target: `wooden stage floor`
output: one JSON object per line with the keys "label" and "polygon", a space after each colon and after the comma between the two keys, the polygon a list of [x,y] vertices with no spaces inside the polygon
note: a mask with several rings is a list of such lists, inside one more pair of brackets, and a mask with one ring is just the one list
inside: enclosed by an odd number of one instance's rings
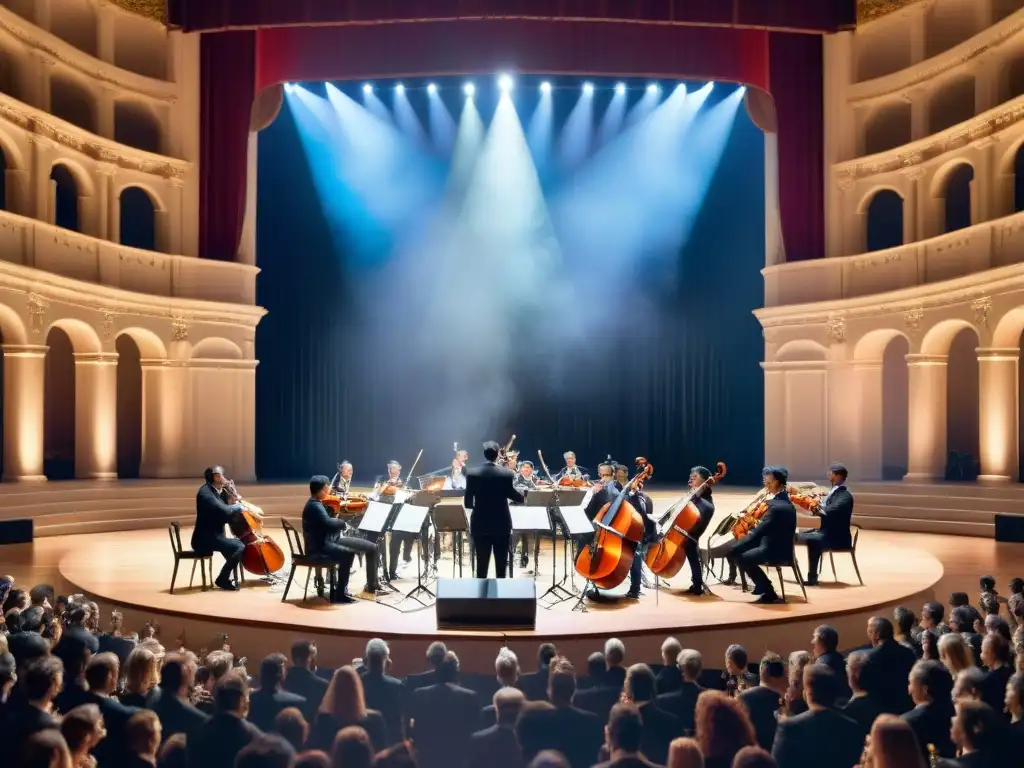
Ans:
{"label": "wooden stage floor", "polygon": [[[538,641],[553,641],[578,664],[610,635],[621,636],[651,660],[666,635],[675,634],[687,645],[717,658],[730,642],[744,642],[758,656],[766,647],[781,652],[806,645],[814,626],[825,622],[839,627],[845,648],[863,644],[865,620],[873,614],[889,615],[897,604],[919,610],[921,603],[937,595],[943,602],[950,591],[976,593],[978,575],[992,572],[1003,586],[1013,576],[1024,575],[1024,547],[978,538],[863,530],[857,554],[866,585],[858,586],[849,556],[836,556],[837,582],[826,565],[819,588],[809,588],[805,603],[792,576],[786,573],[787,605],[759,606],[737,588],[713,585],[713,594],[695,598],[683,592],[689,584],[688,568],[661,590],[645,589],[641,600],[588,606],[587,612],[572,611],[574,600],[538,610],[534,631],[438,631],[433,607],[393,598],[334,607],[317,598],[302,601],[303,569],[299,569],[287,603],[281,602],[281,590],[251,581],[237,594],[187,588],[190,565],[183,562],[174,596],[168,592],[173,561],[165,528],[84,535],[54,536],[0,549],[1,571],[13,573],[21,583],[53,582],[61,591],[84,592],[100,603],[105,612],[116,606],[125,612],[127,626],[134,629],[149,619],[161,625],[164,645],[172,646],[181,633],[191,649],[213,647],[217,634],[225,630],[250,658],[288,647],[298,636],[317,639],[325,663],[339,664],[360,656],[368,637],[383,636],[404,653],[396,655],[396,673],[415,671],[426,643],[441,637],[461,653],[466,668],[488,670],[496,647],[507,643],[525,660],[533,657]],[[750,492],[722,489],[715,501],[723,512],[742,507]],[[539,595],[551,584],[551,548],[542,546],[537,584]],[[416,583],[415,562],[401,570],[397,586],[407,593]],[[451,553],[445,553],[439,570],[442,577],[452,576]],[[676,498],[671,491],[654,494],[659,508]],[[351,587],[360,588],[365,578],[359,566],[351,577]],[[557,579],[563,575],[561,547],[555,557]],[[267,529],[284,546],[283,530]],[[801,547],[800,563],[806,573],[806,553]]]}

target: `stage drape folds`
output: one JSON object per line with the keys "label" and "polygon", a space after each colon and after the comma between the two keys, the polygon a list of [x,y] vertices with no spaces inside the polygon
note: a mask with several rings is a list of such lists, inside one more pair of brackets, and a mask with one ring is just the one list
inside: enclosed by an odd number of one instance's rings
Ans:
{"label": "stage drape folds", "polygon": [[256,49],[255,34],[251,31],[229,31],[205,34],[201,38],[200,253],[207,258],[229,261],[235,260],[239,245],[245,209],[249,123],[255,92]]}
{"label": "stage drape folds", "polygon": [[779,33],[770,33],[770,91],[775,101],[778,124],[779,186],[782,229],[787,261],[797,261],[824,257],[825,243],[824,185],[825,181],[823,79],[823,43],[820,36]]}

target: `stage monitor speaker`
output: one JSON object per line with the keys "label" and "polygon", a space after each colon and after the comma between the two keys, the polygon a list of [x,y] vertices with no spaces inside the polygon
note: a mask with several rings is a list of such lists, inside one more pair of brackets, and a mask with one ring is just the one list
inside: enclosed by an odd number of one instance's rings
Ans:
{"label": "stage monitor speaker", "polygon": [[33,519],[14,519],[10,520],[0,521],[0,545],[31,543],[34,537]]}
{"label": "stage monitor speaker", "polygon": [[537,599],[536,582],[532,579],[439,579],[436,586],[436,615],[438,628],[472,628],[476,627],[522,629],[534,629],[536,623]]}
{"label": "stage monitor speaker", "polygon": [[1005,542],[1024,543],[1024,515],[1008,514],[995,514],[995,540],[1001,542]]}

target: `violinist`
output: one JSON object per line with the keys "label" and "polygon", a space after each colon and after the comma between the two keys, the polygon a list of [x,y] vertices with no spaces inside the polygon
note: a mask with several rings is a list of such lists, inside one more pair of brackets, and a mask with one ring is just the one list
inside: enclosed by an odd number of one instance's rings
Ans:
{"label": "violinist", "polygon": [[768,502],[767,511],[754,529],[735,544],[731,556],[754,585],[753,594],[759,597],[756,603],[767,604],[781,602],[774,587],[759,565],[774,562],[790,562],[794,555],[794,540],[796,529],[796,510],[787,493],[788,471],[782,467],[767,467],[762,470],[765,488],[773,497]]}
{"label": "violinist", "polygon": [[196,520],[191,539],[192,549],[198,554],[204,556],[217,552],[224,556],[225,563],[214,583],[218,588],[228,591],[234,591],[240,589],[232,578],[233,571],[241,560],[246,547],[242,542],[225,534],[224,527],[234,515],[242,511],[244,507],[238,498],[230,495],[227,489],[227,481],[223,467],[215,466],[205,469],[205,484],[199,489],[196,499]]}
{"label": "violinist", "polygon": [[[702,577],[702,572],[698,542],[710,523],[715,511],[715,507],[712,498],[712,486],[708,483],[702,491],[691,498],[691,502],[700,511],[700,521],[691,532],[692,538],[687,538],[685,545],[686,558],[691,570],[691,585],[687,592],[694,595],[704,594],[705,588]],[[690,488],[698,488],[708,480],[712,474],[708,469],[702,466],[696,466],[691,469],[688,483]]]}
{"label": "violinist", "polygon": [[392,460],[387,463],[387,473],[384,479],[379,481],[376,485],[374,491],[374,498],[378,498],[384,496],[394,496],[397,490],[403,488],[405,484],[400,475],[402,467],[397,461]]}
{"label": "violinist", "polygon": [[[534,474],[535,467],[531,461],[525,460],[515,467],[516,475],[513,482],[514,488],[525,496],[529,490],[536,490],[540,487]],[[528,565],[530,544],[533,544],[535,563],[539,550],[539,536],[535,534],[520,534],[517,544],[520,548],[520,557],[519,564],[521,569],[526,569]]]}
{"label": "violinist", "polygon": [[346,591],[353,560],[357,553],[365,556],[367,579],[364,591],[373,594],[377,589],[377,548],[375,544],[362,538],[350,537],[341,538],[337,535],[346,528],[346,524],[342,519],[333,517],[323,503],[323,499],[330,494],[330,483],[325,476],[318,475],[311,478],[309,484],[310,496],[305,505],[302,514],[304,548],[307,555],[338,563],[338,579],[330,598],[332,603],[348,604],[356,601]]}
{"label": "violinist", "polygon": [[821,523],[819,530],[806,531],[798,535],[798,541],[807,545],[808,557],[808,577],[803,583],[807,586],[816,586],[818,582],[818,571],[823,550],[848,548],[852,545],[850,531],[850,525],[854,504],[852,495],[845,485],[849,473],[844,465],[838,463],[830,466],[828,476],[831,484],[831,488],[825,498],[811,509],[812,514],[820,517]]}
{"label": "violinist", "polygon": [[517,489],[521,492],[532,490],[536,490],[540,487],[535,472],[535,467],[531,461],[526,460],[518,464],[517,471],[517,475],[514,483]]}
{"label": "violinist", "polygon": [[519,451],[509,451],[505,456],[505,466],[514,473],[518,473],[518,459]]}
{"label": "violinist", "polygon": [[582,468],[577,465],[575,452],[567,451],[562,455],[566,463],[564,468],[554,477],[556,483],[564,478],[569,478],[576,481],[588,481],[589,477]]}
{"label": "violinist", "polygon": [[[399,550],[402,549],[402,558],[405,563],[410,563],[412,559],[412,548],[416,538],[415,534],[403,533],[398,533],[391,531],[388,551],[388,580],[394,580],[398,578],[397,574]],[[387,463],[387,476],[376,484],[373,498],[393,497],[396,491],[403,488],[405,484],[400,474],[402,467],[397,461],[392,460]]]}
{"label": "violinist", "polygon": [[331,481],[330,488],[331,494],[338,496],[342,498],[347,498],[350,492],[351,484],[353,473],[353,465],[347,461],[342,461],[337,466],[337,472]]}
{"label": "violinist", "polygon": [[466,485],[465,474],[465,467],[468,461],[469,456],[467,451],[463,450],[458,450],[452,462],[450,475],[445,480],[443,487],[444,490],[465,490]]}

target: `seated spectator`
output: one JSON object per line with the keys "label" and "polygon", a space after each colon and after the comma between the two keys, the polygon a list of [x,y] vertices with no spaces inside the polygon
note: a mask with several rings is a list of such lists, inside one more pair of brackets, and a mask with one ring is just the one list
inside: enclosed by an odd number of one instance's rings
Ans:
{"label": "seated spectator", "polygon": [[126,768],[142,768],[147,765],[151,768],[156,766],[158,753],[161,741],[161,729],[159,719],[153,711],[143,710],[132,715],[127,724],[125,734],[130,757],[122,765]]}
{"label": "seated spectator", "polygon": [[73,768],[95,768],[97,761],[91,754],[92,749],[107,735],[104,728],[103,719],[99,709],[95,704],[83,704],[68,712],[63,718],[61,724],[61,732],[71,754]]}
{"label": "seated spectator", "polygon": [[698,650],[684,649],[678,654],[677,664],[682,682],[678,690],[674,692],[657,696],[656,702],[659,707],[674,716],[679,722],[682,733],[693,734],[695,726],[695,712],[698,698],[704,689],[698,684],[702,671],[702,658]]}
{"label": "seated spectator", "polygon": [[956,712],[952,726],[952,738],[959,751],[960,757],[953,760],[943,760],[938,764],[943,768],[954,766],[989,766],[1008,765],[1004,761],[1010,755],[1000,755],[1001,737],[1001,723],[995,712],[986,704],[981,701],[957,701]]}
{"label": "seated spectator", "polygon": [[[588,686],[577,693],[573,702],[575,706],[596,715],[603,724],[607,722],[612,706],[620,701],[625,676],[619,678],[618,674],[610,674],[612,669],[604,653],[593,653],[588,658]],[[612,646],[618,658],[623,657],[619,650]]]}
{"label": "seated spectator", "polygon": [[284,738],[298,753],[302,751],[308,739],[309,731],[309,726],[301,711],[295,707],[287,707],[279,712],[275,718],[272,728],[272,732]]}
{"label": "seated spectator", "polygon": [[361,726],[348,726],[337,733],[332,747],[331,762],[333,768],[369,768],[373,765],[374,753],[369,736]]}
{"label": "seated spectator", "polygon": [[695,739],[688,737],[675,738],[670,745],[668,758],[666,768],[704,768],[704,760],[698,744]]}
{"label": "seated spectator", "polygon": [[[98,651],[98,641],[79,626],[70,626],[54,649],[52,654],[62,661],[64,672],[64,686],[54,701],[54,706],[60,713],[65,713],[76,707],[89,701],[88,686],[85,681],[85,668],[92,655]],[[79,622],[84,622],[87,612],[80,608],[74,612]]]}
{"label": "seated spectator", "polygon": [[465,760],[470,738],[478,728],[480,705],[474,692],[458,685],[459,677],[459,661],[457,655],[449,651],[437,670],[438,683],[417,689],[410,694],[408,714],[411,721],[410,734],[415,745],[419,764],[424,768],[445,768],[453,764],[462,764]]}
{"label": "seated spectator", "polygon": [[267,656],[261,663],[259,673],[259,688],[250,694],[248,718],[257,728],[264,732],[270,731],[279,712],[289,707],[304,708],[307,702],[303,697],[282,689],[285,680],[287,659],[283,654],[274,653]]}
{"label": "seated spectator", "polygon": [[760,664],[760,685],[748,689],[740,694],[739,699],[746,709],[754,727],[758,744],[766,751],[771,750],[777,729],[778,715],[785,702],[785,697],[789,687],[786,665],[778,655],[773,653],[766,653]]}
{"label": "seated spectator", "polygon": [[537,655],[538,667],[537,671],[520,675],[519,686],[528,700],[533,701],[545,700],[547,694],[548,672],[550,663],[557,653],[555,645],[550,643],[544,643],[539,646]]}
{"label": "seated spectator", "polygon": [[397,745],[395,745],[377,754],[373,764],[374,768],[416,768],[420,765],[409,741],[405,741]]}
{"label": "seated spectator", "polygon": [[933,661],[920,661],[912,668],[909,679],[909,687],[915,708],[901,716],[912,728],[921,751],[921,757],[927,761],[930,757],[929,746],[933,747],[940,757],[955,757],[955,749],[950,738],[950,724],[954,711],[952,701],[953,682],[948,671],[940,663]]}
{"label": "seated spectator", "polygon": [[195,659],[191,654],[171,653],[166,656],[160,672],[160,695],[151,707],[160,720],[162,735],[165,741],[175,734],[182,733],[190,738],[208,720],[208,716],[189,702],[189,695],[195,683],[196,665]]}
{"label": "seated spectator", "polygon": [[658,695],[670,693],[680,689],[682,682],[682,677],[677,662],[679,654],[683,649],[680,642],[675,637],[669,637],[664,640],[661,647],[661,655],[663,667],[657,674],[656,683],[656,691]]}
{"label": "seated spectator", "polygon": [[66,743],[58,728],[49,728],[35,732],[24,742],[14,742],[21,745],[20,749],[21,761],[18,768],[69,768],[72,764],[72,758]]}
{"label": "seated spectator", "polygon": [[495,724],[478,731],[471,736],[469,744],[466,765],[470,768],[521,768],[523,764],[522,751],[517,741],[514,729],[517,720],[526,702],[524,695],[518,689],[506,686],[501,688],[493,696],[493,706],[496,720]]}
{"label": "seated spectator", "polygon": [[303,712],[307,722],[313,722],[328,686],[328,681],[315,674],[317,655],[317,645],[309,640],[301,640],[294,643],[291,648],[292,666],[288,669],[284,682],[284,690],[303,697],[305,701]]}
{"label": "seated spectator", "polygon": [[545,702],[532,703],[523,710],[516,725],[516,734],[523,751],[524,760],[530,761],[542,751],[553,750],[561,753],[573,768],[588,768],[595,763],[604,737],[600,718],[573,705],[576,689],[575,671],[570,662],[557,656],[550,664],[548,698],[550,705]]}
{"label": "seated spectator", "polygon": [[368,641],[364,654],[365,667],[361,674],[367,708],[381,712],[387,728],[387,744],[394,744],[404,739],[404,708],[405,688],[400,680],[387,674],[390,663],[390,652],[387,644],[383,639],[375,638]]}
{"label": "seated spectator", "polygon": [[[495,673],[499,688],[516,687],[519,675],[519,665],[518,660],[514,653],[507,648],[503,647],[499,651],[495,661]],[[491,704],[481,709],[479,725],[481,729],[489,728],[496,723],[495,705]]]}
{"label": "seated spectator", "polygon": [[789,655],[787,671],[788,677],[788,684],[785,699],[785,714],[790,717],[806,712],[808,707],[803,695],[803,671],[811,663],[811,655],[804,651],[794,651]]}
{"label": "seated spectator", "polygon": [[623,642],[617,638],[611,638],[605,642],[604,653],[606,668],[604,679],[604,686],[618,687],[621,691],[625,681],[626,670],[624,665],[626,650]]}
{"label": "seated spectator", "polygon": [[240,672],[230,671],[221,678],[214,689],[213,696],[216,708],[215,713],[188,741],[189,762],[190,766],[231,766],[239,752],[251,741],[261,735],[259,730],[244,718],[248,712],[249,690],[246,678]]}
{"label": "seated spectator", "polygon": [[1012,644],[1012,631],[1010,626],[1006,619],[1001,616],[995,615],[990,615],[985,617],[983,629],[983,635],[992,634],[996,634],[1001,636],[1010,644]]}
{"label": "seated spectator", "polygon": [[741,692],[746,689],[757,685],[757,679],[749,671],[747,667],[749,658],[746,650],[742,645],[732,644],[725,651],[725,669],[723,676],[725,683],[725,689],[727,693]]}
{"label": "seated spectator", "polygon": [[913,705],[907,690],[907,682],[910,670],[917,660],[913,652],[895,641],[892,623],[887,619],[880,617],[872,617],[868,623],[867,636],[873,647],[861,672],[861,684],[874,698],[883,711],[898,715],[911,709]]}
{"label": "seated spectator", "polygon": [[625,697],[636,706],[642,720],[642,733],[641,750],[646,758],[658,764],[664,764],[667,760],[669,743],[682,732],[682,726],[678,718],[658,706],[655,701],[655,674],[646,664],[633,664],[627,671],[624,688]]}
{"label": "seated spectator", "polygon": [[607,667],[606,661],[603,652],[598,651],[590,654],[587,659],[587,676],[578,681],[578,690],[582,691],[597,687],[602,687],[605,683],[605,674]]}
{"label": "seated spectator", "polygon": [[756,745],[755,732],[742,704],[720,691],[705,690],[698,699],[695,715],[696,739],[704,756],[704,764],[706,768],[730,768],[737,752],[744,747]]}
{"label": "seated spectator", "polygon": [[149,648],[137,647],[131,653],[125,666],[125,681],[124,690],[120,696],[121,704],[142,708],[148,707],[155,703],[159,695],[157,687],[160,679],[159,666],[156,656]]}
{"label": "seated spectator", "polygon": [[527,768],[570,768],[570,764],[562,754],[553,750],[544,750],[536,755]]}
{"label": "seated spectator", "polygon": [[368,709],[365,702],[361,679],[353,667],[345,666],[336,670],[330,682],[311,730],[307,744],[307,749],[318,749],[329,753],[333,746],[335,735],[343,728],[350,726],[362,726],[369,736],[376,752],[387,746],[387,730],[385,722],[380,712]]}
{"label": "seated spectator", "polygon": [[297,755],[292,768],[332,768],[332,763],[330,757],[325,753],[319,750],[307,750]]}
{"label": "seated spectator", "polygon": [[950,611],[949,624],[951,632],[960,634],[972,651],[972,658],[976,660],[980,657],[982,636],[975,629],[976,623],[982,620],[977,610],[969,606],[957,606]]}
{"label": "seated spectator", "polygon": [[[0,729],[5,721],[8,709],[10,705],[12,690],[17,679],[16,670],[16,663],[14,658],[9,652],[0,652]],[[4,637],[0,635],[0,641]]]}
{"label": "seated spectator", "polygon": [[987,669],[982,688],[982,699],[997,713],[1002,712],[1008,682],[1013,673],[1011,649],[1010,645],[1005,638],[997,634],[988,634],[982,640],[981,660]]}
{"label": "seated spectator", "polygon": [[176,733],[167,739],[161,747],[158,756],[157,764],[158,768],[187,768],[188,764],[186,735],[183,733]]}
{"label": "seated spectator", "polygon": [[85,671],[85,680],[88,687],[87,700],[98,707],[103,719],[107,735],[92,752],[101,766],[114,765],[126,761],[129,756],[127,749],[126,727],[129,720],[140,709],[122,704],[115,696],[119,675],[119,660],[112,652],[102,652],[91,658]]}
{"label": "seated spectator", "polygon": [[948,627],[943,623],[944,609],[941,603],[934,601],[930,601],[923,604],[920,622],[920,628],[923,630],[929,630],[940,636],[948,632]]}
{"label": "seated spectator", "polygon": [[928,747],[919,744],[914,731],[906,720],[889,714],[881,714],[874,723],[867,741],[865,750],[867,761],[860,764],[874,768],[924,768],[928,763],[922,756],[922,750]]}
{"label": "seated spectator", "polygon": [[642,753],[643,721],[640,713],[636,705],[619,703],[612,708],[606,730],[607,743],[610,759],[595,768],[649,768],[655,765]]}
{"label": "seated spectator", "polygon": [[406,679],[406,688],[410,691],[423,687],[436,684],[438,680],[438,669],[443,662],[447,653],[447,646],[442,642],[436,641],[429,644],[426,654],[427,661],[430,668],[425,672],[409,675]]}
{"label": "seated spectator", "polygon": [[1014,674],[1007,685],[1005,696],[1005,707],[1011,718],[1010,732],[1019,744],[1024,744],[1024,675]]}
{"label": "seated spectator", "polygon": [[778,764],[769,752],[759,747],[744,747],[737,754],[733,761],[732,768],[778,768]]}
{"label": "seated spectator", "polygon": [[921,646],[921,659],[926,660],[939,661],[940,659],[938,648],[939,635],[935,632],[931,630],[922,630],[918,636]]}
{"label": "seated spectator", "polygon": [[295,757],[295,752],[292,746],[280,736],[270,734],[260,736],[254,739],[240,751],[234,764],[234,768],[291,768]]}
{"label": "seated spectator", "polygon": [[897,642],[911,649],[915,654],[916,659],[921,657],[920,642],[914,634],[914,630],[917,624],[917,618],[910,609],[900,606],[895,609],[893,619],[895,626],[894,638]]}
{"label": "seated spectator", "polygon": [[864,741],[864,734],[859,724],[835,709],[838,687],[834,674],[830,669],[817,665],[808,665],[803,672],[803,691],[808,708],[806,712],[780,721],[772,751],[772,755],[781,768],[847,768],[858,763]]}
{"label": "seated spectator", "polygon": [[24,744],[29,737],[38,731],[49,729],[59,730],[59,723],[53,715],[52,702],[61,689],[63,682],[63,665],[58,658],[48,656],[31,662],[20,675],[19,686],[22,690],[23,697],[11,707],[2,728],[0,741],[9,744]]}
{"label": "seated spectator", "polygon": [[824,665],[833,671],[840,686],[840,697],[848,700],[850,693],[847,682],[846,663],[841,653],[838,652],[839,634],[835,627],[828,625],[821,625],[816,628],[812,636],[812,650],[815,663]]}
{"label": "seated spectator", "polygon": [[875,719],[882,711],[881,705],[874,696],[867,692],[861,682],[864,669],[868,661],[868,653],[864,651],[855,651],[848,656],[847,665],[848,684],[852,692],[851,698],[843,708],[843,713],[859,723],[863,734],[867,734],[870,730]]}

